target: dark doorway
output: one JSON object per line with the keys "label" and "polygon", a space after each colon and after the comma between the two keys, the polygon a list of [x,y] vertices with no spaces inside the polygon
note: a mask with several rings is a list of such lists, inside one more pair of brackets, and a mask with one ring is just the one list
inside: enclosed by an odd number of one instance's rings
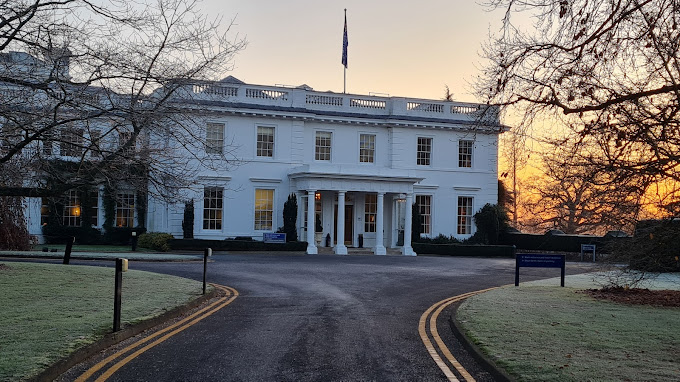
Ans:
{"label": "dark doorway", "polygon": [[[344,230],[345,228],[344,237],[344,244],[347,246],[353,246],[353,205],[345,205],[345,209]],[[334,234],[335,239],[337,237],[337,225],[338,207],[336,204],[335,207]]]}

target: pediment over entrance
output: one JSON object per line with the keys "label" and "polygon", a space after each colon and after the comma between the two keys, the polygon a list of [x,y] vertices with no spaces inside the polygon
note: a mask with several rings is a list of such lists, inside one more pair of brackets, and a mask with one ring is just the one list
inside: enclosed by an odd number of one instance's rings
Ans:
{"label": "pediment over entrance", "polygon": [[295,190],[320,190],[374,192],[397,193],[412,193],[414,185],[424,179],[416,176],[411,171],[392,169],[377,169],[366,166],[355,166],[327,165],[319,166],[308,165],[292,168],[288,175]]}

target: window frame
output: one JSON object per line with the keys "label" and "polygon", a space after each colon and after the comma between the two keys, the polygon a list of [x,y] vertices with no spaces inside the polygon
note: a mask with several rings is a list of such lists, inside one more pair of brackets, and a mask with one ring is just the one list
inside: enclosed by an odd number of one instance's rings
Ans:
{"label": "window frame", "polygon": [[377,233],[377,197],[377,193],[366,193],[364,199],[364,233]]}
{"label": "window frame", "polygon": [[[368,133],[359,133],[359,163],[366,164],[375,164],[376,142],[376,134]],[[364,138],[368,138],[367,147],[365,147],[365,143]]]}
{"label": "window frame", "polygon": [[[315,150],[315,155],[314,157],[315,161],[331,162],[332,158],[332,153],[333,131],[326,131],[319,130],[315,132],[315,145],[314,143]],[[320,139],[324,139],[324,141],[327,141],[328,145],[320,146]],[[328,137],[321,137],[322,133],[324,135],[328,135]]]}
{"label": "window frame", "polygon": [[64,199],[65,201],[63,208],[62,215],[62,225],[69,227],[80,227],[82,224],[82,201],[79,192],[73,189],[68,191]]}
{"label": "window frame", "polygon": [[[135,223],[135,206],[136,200],[134,192],[117,192],[115,198],[115,227],[134,227]],[[118,224],[124,222],[126,225]],[[130,199],[132,202],[130,205]]]}
{"label": "window frame", "polygon": [[474,140],[464,139],[458,140],[458,168],[472,168],[473,164],[474,152]]}
{"label": "window frame", "polygon": [[82,156],[84,149],[84,129],[72,127],[68,127],[60,130],[59,155],[61,156],[70,157],[74,157],[76,158]]}
{"label": "window frame", "polygon": [[208,231],[222,231],[224,224],[223,220],[224,214],[224,187],[216,186],[204,186],[203,193],[203,204],[202,229]]}
{"label": "window frame", "polygon": [[[136,154],[136,141],[137,137],[133,137],[134,132],[129,130],[122,130],[118,132],[118,148],[121,149],[120,154],[128,156]],[[121,148],[129,141],[131,141],[130,146],[124,149]]]}
{"label": "window frame", "polygon": [[[432,166],[433,137],[429,137],[418,136],[416,144],[416,166]],[[427,144],[421,142],[421,140],[427,141]],[[427,148],[427,150],[421,150],[421,148]]]}
{"label": "window frame", "polygon": [[[421,232],[423,235],[432,236],[432,205],[433,195],[429,194],[417,194],[415,197],[415,202],[418,207],[418,211],[423,219],[421,225]],[[427,204],[422,203],[423,199],[427,200]]]}
{"label": "window frame", "polygon": [[[255,156],[258,158],[268,158],[273,159],[275,155],[276,130],[276,126],[262,125],[256,125],[256,147]],[[268,142],[261,140],[261,137],[265,135],[260,133],[260,129],[264,129],[271,130],[271,140],[272,141]],[[268,155],[262,155],[264,154],[270,154]],[[269,134],[266,135],[269,136]]]}
{"label": "window frame", "polygon": [[[459,235],[472,235],[472,225],[474,206],[474,197],[472,196],[459,195],[457,199],[457,216],[456,233]],[[463,201],[469,201],[469,205],[466,203],[460,203]]]}
{"label": "window frame", "polygon": [[90,224],[94,227],[100,227],[99,220],[99,191],[98,187],[87,191],[89,200],[91,205],[88,212],[90,215]]}
{"label": "window frame", "polygon": [[207,155],[220,155],[224,154],[224,144],[225,136],[226,124],[222,122],[206,122],[205,133],[205,139],[204,150]]}
{"label": "window frame", "polygon": [[[253,226],[255,231],[272,231],[274,226],[275,196],[275,189],[271,188],[255,188],[253,209],[254,213],[254,224]],[[263,201],[265,205],[261,205]]]}

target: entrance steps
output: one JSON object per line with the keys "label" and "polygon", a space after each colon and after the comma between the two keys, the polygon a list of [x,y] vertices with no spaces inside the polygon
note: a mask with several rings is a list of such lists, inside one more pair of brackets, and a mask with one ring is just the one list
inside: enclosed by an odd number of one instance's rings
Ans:
{"label": "entrance steps", "polygon": [[[373,256],[374,254],[372,248],[363,248],[347,247],[348,255],[369,255]],[[318,253],[320,255],[335,255],[334,248],[330,247],[317,247]],[[388,256],[402,256],[400,248],[387,248],[386,251]]]}

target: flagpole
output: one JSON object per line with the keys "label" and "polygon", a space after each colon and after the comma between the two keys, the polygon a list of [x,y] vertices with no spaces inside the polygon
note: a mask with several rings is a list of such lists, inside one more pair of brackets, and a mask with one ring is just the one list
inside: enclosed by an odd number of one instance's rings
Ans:
{"label": "flagpole", "polygon": [[345,7],[344,12],[345,19],[344,21],[343,44],[343,68],[344,66],[343,75],[343,94],[346,94],[346,81],[347,59],[347,47],[348,43],[347,30],[347,20],[346,13],[347,9]]}

